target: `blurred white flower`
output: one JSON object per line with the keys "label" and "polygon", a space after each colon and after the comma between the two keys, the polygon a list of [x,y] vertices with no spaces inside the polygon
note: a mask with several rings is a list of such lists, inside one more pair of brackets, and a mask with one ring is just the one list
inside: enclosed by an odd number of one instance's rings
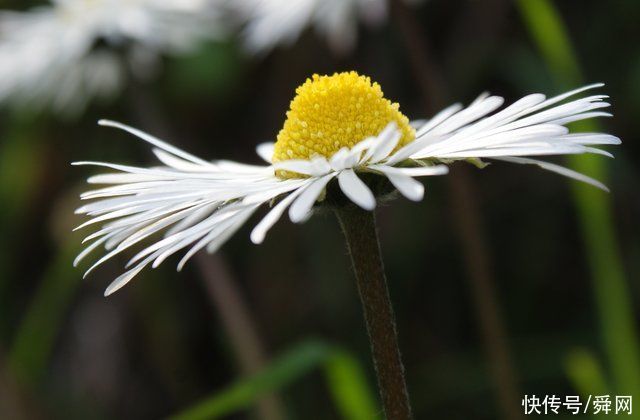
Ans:
{"label": "blurred white flower", "polygon": [[222,33],[216,0],[54,0],[51,5],[40,7],[24,12],[0,11],[0,102],[24,105],[36,108],[52,108],[55,112],[71,114],[77,113],[93,98],[103,98],[117,93],[128,73],[143,76],[153,71],[153,64],[160,53],[184,53],[197,46],[200,41],[217,37]]}
{"label": "blurred white flower", "polygon": [[388,8],[387,0],[236,0],[231,2],[231,6],[236,8],[244,18],[246,25],[244,34],[247,48],[254,53],[261,53],[266,52],[278,45],[289,45],[296,41],[302,32],[309,27],[315,28],[319,34],[327,39],[331,48],[339,52],[345,52],[352,48],[356,39],[359,21],[369,24],[376,24],[386,19]]}
{"label": "blurred white flower", "polygon": [[612,155],[592,146],[621,143],[617,137],[600,133],[570,133],[564,125],[573,121],[611,115],[599,110],[609,106],[602,94],[566,102],[570,96],[601,85],[592,85],[548,99],[543,94],[531,94],[496,113],[504,102],[502,97],[483,94],[466,108],[457,103],[429,119],[411,123],[399,110],[399,105],[384,98],[380,86],[352,71],[324,77],[315,75],[298,88],[276,142],[259,145],[257,151],[268,165],[250,165],[228,161],[209,162],[187,153],[136,129],[104,120],[103,125],[121,128],[152,144],[156,156],[164,166],[145,168],[99,162],[79,162],[75,164],[107,167],[120,172],[89,177],[88,183],[111,185],[82,195],[82,199],[97,200],[76,210],[92,218],[78,228],[104,223],[100,230],[89,235],[84,241],[94,241],[75,260],[74,265],[102,244],[109,251],[86,272],[112,257],[149,238],[157,238],[132,258],[127,265],[128,271],[116,279],[104,292],[108,295],[123,286],[148,265],[157,266],[169,256],[185,248],[190,248],[178,265],[179,270],[194,253],[204,248],[213,253],[247,221],[261,205],[271,203],[273,207],[251,232],[251,241],[261,243],[269,230],[287,210],[292,223],[304,222],[311,214],[315,203],[324,199],[327,186],[333,179],[346,198],[362,208],[371,211],[376,207],[376,196],[361,177],[384,177],[406,198],[417,202],[423,198],[424,187],[415,177],[447,174],[447,165],[458,160],[470,160],[478,164],[484,158],[536,166],[606,189],[597,181],[558,165],[531,158],[535,156],[592,153]]}

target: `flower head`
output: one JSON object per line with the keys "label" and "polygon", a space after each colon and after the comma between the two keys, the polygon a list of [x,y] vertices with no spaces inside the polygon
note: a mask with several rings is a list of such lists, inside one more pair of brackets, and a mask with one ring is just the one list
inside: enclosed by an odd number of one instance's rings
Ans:
{"label": "flower head", "polygon": [[184,0],[168,2],[160,0],[54,0],[51,5],[37,8],[24,12],[0,11],[0,102],[51,109],[63,114],[77,114],[91,98],[104,98],[114,95],[121,87],[128,72],[142,78],[152,72],[159,53],[182,53],[195,47],[201,40],[218,36],[221,32],[215,0]]}
{"label": "flower head", "polygon": [[325,76],[314,75],[296,89],[296,96],[291,102],[283,128],[278,134],[272,161],[277,162],[293,159],[309,159],[315,156],[329,158],[342,148],[351,148],[366,138],[376,136],[391,122],[395,123],[401,134],[397,147],[407,144],[415,139],[415,131],[409,124],[409,119],[399,111],[399,105],[384,98],[383,92],[377,83],[371,83],[370,79],[355,72],[348,72]]}
{"label": "flower head", "polygon": [[102,244],[109,251],[88,271],[115,255],[159,233],[165,235],[135,255],[127,265],[130,269],[108,286],[107,295],[122,287],[147,265],[157,266],[169,256],[183,249],[189,248],[178,265],[178,270],[196,252],[204,248],[213,253],[247,221],[262,204],[275,204],[251,232],[251,240],[258,244],[286,210],[294,223],[303,222],[310,216],[316,202],[323,199],[326,186],[335,179],[340,190],[351,201],[365,210],[374,210],[377,198],[361,177],[365,174],[384,177],[405,197],[414,201],[422,200],[425,187],[414,178],[448,173],[447,164],[457,160],[488,159],[530,164],[606,189],[597,181],[558,165],[534,159],[529,156],[589,153],[610,154],[592,146],[621,143],[617,137],[599,133],[570,133],[564,124],[581,119],[611,115],[599,110],[609,106],[602,94],[569,101],[569,97],[600,85],[592,85],[549,99],[541,94],[531,94],[496,113],[504,99],[484,93],[465,109],[459,104],[450,106],[427,121],[419,120],[410,124],[397,105],[385,99],[379,86],[366,78],[351,72],[324,76],[314,76],[299,87],[276,142],[258,145],[257,152],[268,164],[259,166],[226,161],[205,161],[134,128],[108,121],[100,124],[121,128],[152,144],[154,153],[164,166],[145,168],[98,162],[77,162],[114,169],[119,172],[90,177],[88,183],[111,185],[82,194],[82,198],[96,200],[76,210],[92,218],[78,228],[100,223],[102,228],[85,239],[93,242],[76,259],[75,264]]}

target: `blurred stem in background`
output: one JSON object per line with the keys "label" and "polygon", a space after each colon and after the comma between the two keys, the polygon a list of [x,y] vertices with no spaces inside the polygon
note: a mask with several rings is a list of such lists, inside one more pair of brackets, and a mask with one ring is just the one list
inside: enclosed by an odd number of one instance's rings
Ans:
{"label": "blurred stem in background", "polygon": [[[0,156],[0,200],[3,204],[1,209],[0,226],[1,236],[12,239],[2,242],[0,253],[4,262],[0,261],[0,306],[3,312],[1,317],[3,321],[14,322],[15,317],[11,312],[15,304],[9,300],[10,281],[19,281],[25,274],[21,272],[14,272],[10,269],[15,267],[16,249],[25,246],[35,253],[33,242],[35,234],[32,230],[33,223],[27,224],[32,208],[39,208],[44,200],[49,201],[41,192],[51,179],[49,149],[47,144],[41,142],[42,134],[35,126],[33,116],[17,113],[10,119],[12,123],[4,134],[4,142]],[[19,326],[2,324],[2,339],[8,339],[5,329],[9,328],[14,331],[5,361],[7,383],[14,383],[26,392],[40,384],[41,377],[46,374],[52,351],[80,278],[70,263],[81,247],[73,239],[59,244],[56,254],[51,257],[39,278],[38,287],[26,309],[20,316]]]}
{"label": "blurred stem in background", "polygon": [[37,401],[22,387],[15,380],[9,371],[3,351],[3,349],[0,349],[0,418],[15,419],[44,418],[42,410],[38,406]]}
{"label": "blurred stem in background", "polygon": [[[521,412],[519,407],[520,395],[507,341],[505,329],[500,312],[499,303],[491,269],[490,258],[479,214],[474,184],[467,167],[458,165],[448,179],[454,220],[460,238],[475,306],[478,316],[484,347],[490,362],[490,368],[500,411],[505,419],[521,419]],[[427,41],[422,35],[417,21],[402,0],[394,0],[392,4],[394,16],[397,20],[413,71],[414,76],[421,90],[425,111],[429,115],[446,106],[450,96],[445,80],[440,69],[434,61]]]}
{"label": "blurred stem in background", "polygon": [[46,269],[35,294],[31,299],[29,306],[20,323],[8,357],[8,366],[11,373],[22,386],[37,387],[47,372],[47,368],[53,348],[70,305],[80,283],[81,277],[70,263],[81,250],[80,244],[73,238],[65,244],[61,244],[57,254]]}
{"label": "blurred stem in background", "polygon": [[[196,255],[196,262],[209,299],[218,311],[230,340],[232,348],[238,359],[241,376],[249,376],[257,373],[267,364],[264,349],[254,325],[252,318],[243,300],[239,290],[234,285],[223,259],[201,252]],[[262,419],[269,420],[277,420],[285,417],[283,405],[273,393],[265,393],[257,402],[257,408]]]}
{"label": "blurred stem in background", "polygon": [[[611,196],[581,183],[572,182],[571,186],[593,279],[594,293],[607,360],[614,386],[614,391],[627,395],[640,395],[640,348],[636,332],[631,299],[616,238],[612,212]],[[562,19],[551,0],[518,0],[517,4],[530,33],[548,67],[559,90],[566,90],[584,84],[584,79]],[[569,165],[572,169],[604,181],[608,178],[606,161],[578,155],[569,158]],[[601,131],[597,122],[590,120],[574,124],[581,131]]]}
{"label": "blurred stem in background", "polygon": [[[227,335],[231,342],[231,346],[238,363],[241,374],[246,375],[256,374],[264,367],[267,359],[264,352],[264,347],[260,341],[255,322],[252,318],[241,293],[236,285],[236,281],[231,275],[223,258],[218,254],[207,255],[200,253],[196,259],[200,273],[199,277],[205,287],[209,300],[218,312]],[[155,99],[151,97],[145,86],[135,82],[131,82],[129,93],[133,112],[144,126],[164,136],[174,132],[165,122],[169,119],[163,117]],[[283,404],[275,394],[264,394],[256,403],[256,410],[262,420],[277,420],[285,417]]]}
{"label": "blurred stem in background", "polygon": [[0,217],[0,237],[14,239],[0,241],[0,308],[2,312],[0,316],[0,341],[8,339],[14,329],[11,323],[14,318],[10,312],[13,307],[11,300],[12,289],[16,286],[10,283],[21,273],[14,272],[16,266],[10,262],[16,257],[16,243],[24,240],[24,225],[29,206],[34,204],[40,188],[39,184],[43,176],[43,166],[47,152],[38,141],[38,134],[32,128],[32,123],[30,119],[15,115],[3,133],[2,143],[0,147]]}

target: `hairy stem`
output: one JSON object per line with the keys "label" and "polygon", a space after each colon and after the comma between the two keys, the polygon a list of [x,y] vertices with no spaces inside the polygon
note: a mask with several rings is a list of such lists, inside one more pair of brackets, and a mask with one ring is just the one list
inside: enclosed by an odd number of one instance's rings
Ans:
{"label": "hairy stem", "polygon": [[346,205],[335,210],[346,240],[353,266],[366,322],[380,392],[386,417],[391,420],[407,420],[412,418],[410,405],[398,343],[394,315],[388,291],[373,212],[369,212],[352,205]]}

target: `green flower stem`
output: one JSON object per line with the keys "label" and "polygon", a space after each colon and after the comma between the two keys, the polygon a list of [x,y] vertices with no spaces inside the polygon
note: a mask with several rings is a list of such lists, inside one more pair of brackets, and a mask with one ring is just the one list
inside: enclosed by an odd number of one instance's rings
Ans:
{"label": "green flower stem", "polygon": [[353,205],[337,207],[335,211],[345,236],[354,269],[367,327],[381,396],[386,417],[393,420],[406,420],[412,418],[410,405],[398,343],[394,315],[388,291],[373,212],[363,210]]}

